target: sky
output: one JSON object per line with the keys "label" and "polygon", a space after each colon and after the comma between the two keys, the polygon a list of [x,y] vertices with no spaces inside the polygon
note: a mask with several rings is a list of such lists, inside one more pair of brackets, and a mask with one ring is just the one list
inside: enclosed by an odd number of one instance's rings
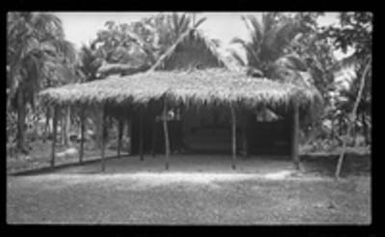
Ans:
{"label": "sky", "polygon": [[[96,38],[96,33],[103,28],[106,21],[112,20],[118,23],[128,23],[157,13],[155,12],[83,12],[57,12],[53,13],[62,20],[65,33],[66,39],[74,43],[77,48],[80,48],[82,44],[87,44],[92,40]],[[197,14],[197,18],[206,17],[208,18],[199,28],[210,38],[219,39],[222,43],[223,47],[226,48],[230,46],[230,41],[235,37],[247,39],[248,33],[243,21],[241,19],[241,15],[252,14],[259,16],[262,14],[261,13],[251,12],[201,12]],[[327,13],[319,19],[319,25],[329,25],[337,22],[337,13]]]}

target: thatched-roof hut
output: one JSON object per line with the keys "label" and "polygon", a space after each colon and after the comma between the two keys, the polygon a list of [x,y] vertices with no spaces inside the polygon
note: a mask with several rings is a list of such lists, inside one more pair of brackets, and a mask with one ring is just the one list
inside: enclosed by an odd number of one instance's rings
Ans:
{"label": "thatched-roof hut", "polygon": [[[50,88],[40,93],[41,97],[47,104],[56,105],[79,105],[84,106],[103,105],[103,107],[118,108],[121,112],[124,108],[141,107],[143,110],[135,110],[133,114],[142,114],[137,119],[140,128],[152,126],[143,125],[144,118],[143,105],[148,108],[158,105],[155,113],[147,113],[152,116],[145,121],[151,123],[156,121],[156,115],[163,107],[163,133],[165,137],[165,148],[167,156],[169,152],[169,130],[168,125],[172,123],[167,115],[170,109],[183,107],[184,112],[188,113],[188,108],[206,105],[213,105],[209,108],[222,108],[219,117],[227,113],[231,115],[231,126],[232,138],[232,147],[234,160],[237,152],[237,126],[243,127],[244,132],[246,124],[256,124],[255,112],[270,109],[282,114],[290,119],[284,120],[285,130],[280,130],[293,139],[285,138],[291,142],[290,151],[297,162],[298,118],[300,109],[305,115],[314,104],[318,104],[322,101],[318,92],[313,89],[291,83],[276,82],[265,78],[251,78],[244,73],[230,70],[228,63],[217,50],[214,44],[205,37],[197,29],[191,29],[182,35],[172,47],[161,57],[149,71],[128,76],[114,75],[106,79],[80,84],[67,85],[59,88]],[[151,142],[142,142],[147,137],[152,135],[143,135],[143,131],[139,131],[140,141],[138,150],[143,151],[145,144],[151,144]],[[293,125],[295,133],[290,132]],[[240,118],[247,118],[240,122]],[[225,107],[230,108],[224,112]],[[134,135],[133,143],[136,140]]]}

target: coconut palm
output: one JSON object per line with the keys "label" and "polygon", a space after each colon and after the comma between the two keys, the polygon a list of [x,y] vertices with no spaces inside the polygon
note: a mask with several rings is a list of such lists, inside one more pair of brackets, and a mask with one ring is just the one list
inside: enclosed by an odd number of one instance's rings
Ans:
{"label": "coconut palm", "polygon": [[119,25],[109,20],[105,25],[108,28],[98,32],[98,38],[92,43],[98,45],[97,50],[104,62],[99,71],[102,75],[119,74],[128,75],[147,70],[187,31],[192,28],[196,28],[204,22],[207,18],[201,18],[193,22],[191,15],[186,13],[180,14],[178,13],[166,14],[161,13],[129,24],[124,23]]}
{"label": "coconut palm", "polygon": [[[181,13],[174,13],[168,14],[159,14],[153,17],[144,20],[140,23],[144,26],[142,28],[148,28],[152,33],[152,38],[150,41],[152,46],[153,58],[157,59],[161,55],[167,51],[184,33],[190,29],[199,27],[206,19],[205,17],[197,19],[195,14]],[[139,27],[134,29],[134,32],[143,39],[141,40],[146,42],[146,34],[139,30],[138,31]]]}
{"label": "coconut palm", "polygon": [[9,12],[7,18],[7,97],[7,104],[8,108],[16,109],[18,114],[17,145],[19,150],[24,151],[24,128],[26,113],[26,104],[30,104],[33,108],[36,93],[41,86],[41,81],[47,71],[47,62],[70,64],[75,57],[75,52],[73,47],[69,42],[64,40],[64,34],[62,24],[59,18],[54,15],[46,13],[18,12]]}
{"label": "coconut palm", "polygon": [[262,15],[262,19],[260,22],[254,15],[242,16],[242,19],[248,29],[250,36],[250,42],[239,38],[234,38],[231,43],[240,44],[245,51],[247,61],[245,62],[239,54],[234,51],[232,53],[235,59],[243,66],[248,67],[248,73],[257,76],[264,76],[270,78],[282,78],[287,71],[287,69],[306,71],[305,63],[296,55],[287,51],[287,48],[291,42],[302,30],[299,23],[293,19],[277,13],[267,13]]}

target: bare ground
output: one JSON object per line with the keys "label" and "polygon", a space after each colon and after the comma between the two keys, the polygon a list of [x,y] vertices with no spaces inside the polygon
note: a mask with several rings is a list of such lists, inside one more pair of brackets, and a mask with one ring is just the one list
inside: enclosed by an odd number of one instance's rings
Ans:
{"label": "bare ground", "polygon": [[248,159],[238,161],[237,171],[231,170],[230,156],[173,156],[169,172],[164,170],[164,156],[146,157],[142,163],[137,156],[108,161],[106,174],[100,173],[100,163],[92,164],[58,170],[54,173],[31,176],[7,177],[7,223],[20,223],[125,224],[196,224],[223,225],[284,224],[371,224],[371,181],[369,173],[346,173],[344,179],[338,182],[327,176],[314,172],[314,164],[306,166],[309,171],[298,177],[293,170],[290,161],[277,159]]}

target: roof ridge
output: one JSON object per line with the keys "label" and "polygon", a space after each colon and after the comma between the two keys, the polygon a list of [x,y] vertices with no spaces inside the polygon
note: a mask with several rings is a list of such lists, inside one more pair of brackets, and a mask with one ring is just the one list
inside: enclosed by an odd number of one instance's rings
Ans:
{"label": "roof ridge", "polygon": [[155,63],[147,72],[151,72],[157,69],[175,50],[179,44],[183,42],[185,38],[189,36],[191,32],[196,31],[194,32],[198,33],[201,39],[204,40],[205,44],[211,53],[223,64],[226,69],[231,70],[231,67],[229,67],[227,60],[222,56],[214,45],[206,36],[201,30],[197,29],[197,27],[193,27],[188,30],[181,35],[176,41],[173,45],[168,48],[165,53],[163,53]]}

